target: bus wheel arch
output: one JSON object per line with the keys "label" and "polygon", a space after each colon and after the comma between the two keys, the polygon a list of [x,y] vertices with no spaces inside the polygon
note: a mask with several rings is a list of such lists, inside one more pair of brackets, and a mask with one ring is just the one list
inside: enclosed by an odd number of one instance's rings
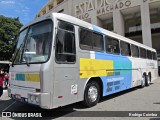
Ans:
{"label": "bus wheel arch", "polygon": [[103,91],[103,85],[102,81],[100,77],[92,77],[94,78],[90,78],[86,83],[84,93],[84,99],[83,104],[88,107],[91,107],[96,105],[99,101],[100,97],[102,97]]}

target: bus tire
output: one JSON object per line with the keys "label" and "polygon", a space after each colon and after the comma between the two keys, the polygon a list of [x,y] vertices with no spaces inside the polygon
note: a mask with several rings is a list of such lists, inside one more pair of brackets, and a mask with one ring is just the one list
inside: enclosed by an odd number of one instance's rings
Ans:
{"label": "bus tire", "polygon": [[146,75],[146,78],[145,85],[148,86],[150,85],[150,79],[149,75]]}
{"label": "bus tire", "polygon": [[89,82],[86,86],[84,94],[84,99],[83,104],[88,107],[90,107],[94,106],[99,102],[100,96],[100,88],[97,82],[93,81],[91,82]]}
{"label": "bus tire", "polygon": [[144,75],[143,74],[141,82],[141,86],[139,87],[144,88],[145,84],[146,76]]}

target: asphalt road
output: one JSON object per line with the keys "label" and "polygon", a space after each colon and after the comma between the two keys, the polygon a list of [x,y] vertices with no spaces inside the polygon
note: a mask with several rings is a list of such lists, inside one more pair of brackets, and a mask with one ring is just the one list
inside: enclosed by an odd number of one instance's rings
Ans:
{"label": "asphalt road", "polygon": [[[102,98],[99,103],[95,106],[91,108],[85,108],[81,103],[81,102],[70,105],[55,109],[51,110],[45,110],[38,107],[14,101],[10,99],[7,95],[7,90],[4,90],[4,94],[3,95],[0,99],[0,115],[2,112],[22,112],[24,116],[28,116],[28,112],[31,113],[37,113],[37,116],[42,114],[42,119],[44,119],[44,115],[51,118],[47,118],[49,119],[72,120],[76,119],[81,120],[89,119],[92,120],[102,119],[102,120],[107,118],[107,120],[124,120],[124,119],[128,120],[133,120],[137,119],[144,120],[160,120],[160,117],[156,117],[156,114],[160,116],[160,78],[152,83],[149,87],[141,88],[138,87],[125,91],[112,95]],[[14,118],[3,118],[1,117],[0,119],[6,120],[11,119],[21,119],[20,117]],[[132,117],[134,116],[144,116],[142,117]],[[145,115],[149,115],[149,117],[144,117]],[[152,111],[150,112],[147,111]]]}

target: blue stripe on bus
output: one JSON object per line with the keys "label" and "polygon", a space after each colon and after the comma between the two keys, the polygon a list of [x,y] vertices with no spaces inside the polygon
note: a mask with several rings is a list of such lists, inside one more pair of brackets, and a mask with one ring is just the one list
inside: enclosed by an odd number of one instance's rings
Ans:
{"label": "blue stripe on bus", "polygon": [[25,75],[23,74],[16,74],[16,80],[21,81],[25,81]]}
{"label": "blue stripe on bus", "polygon": [[97,26],[93,25],[93,30],[97,32],[102,33],[102,32]]}
{"label": "blue stripe on bus", "polygon": [[128,89],[132,87],[132,63],[129,59],[128,57],[121,56],[117,55],[113,55],[105,53],[101,53],[97,52],[95,54],[95,59],[108,60],[113,60],[114,64],[114,72],[120,72],[120,74],[112,76],[105,76],[101,77],[103,84],[103,96],[104,96],[118,92],[124,90]]}

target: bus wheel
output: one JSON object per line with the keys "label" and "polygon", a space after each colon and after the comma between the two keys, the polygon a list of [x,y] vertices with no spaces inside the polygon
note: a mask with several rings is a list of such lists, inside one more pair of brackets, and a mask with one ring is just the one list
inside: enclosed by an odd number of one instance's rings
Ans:
{"label": "bus wheel", "polygon": [[150,85],[150,78],[148,74],[146,77],[145,85],[148,86]]}
{"label": "bus wheel", "polygon": [[146,76],[144,74],[142,77],[141,83],[141,87],[142,89],[145,85]]}
{"label": "bus wheel", "polygon": [[85,106],[90,107],[94,106],[99,102],[100,96],[100,88],[97,82],[93,81],[91,82],[89,82],[86,86],[84,96],[84,104]]}

